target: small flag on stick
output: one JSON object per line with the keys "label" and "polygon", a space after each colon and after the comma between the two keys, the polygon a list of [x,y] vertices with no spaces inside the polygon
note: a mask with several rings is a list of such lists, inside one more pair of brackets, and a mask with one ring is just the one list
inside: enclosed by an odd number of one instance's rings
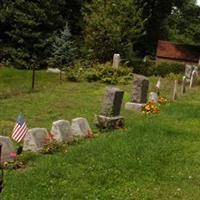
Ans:
{"label": "small flag on stick", "polygon": [[19,143],[24,137],[28,131],[28,128],[25,121],[24,116],[22,112],[21,111],[17,119],[16,124],[13,130],[12,137],[15,141]]}

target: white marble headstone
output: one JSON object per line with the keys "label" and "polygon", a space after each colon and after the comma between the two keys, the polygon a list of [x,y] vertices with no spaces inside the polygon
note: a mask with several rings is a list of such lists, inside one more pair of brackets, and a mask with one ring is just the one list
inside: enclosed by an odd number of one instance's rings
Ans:
{"label": "white marble headstone", "polygon": [[1,161],[13,160],[12,159],[14,158],[10,155],[15,152],[13,144],[10,138],[5,136],[0,136],[0,142],[2,145]]}
{"label": "white marble headstone", "polygon": [[71,126],[73,134],[74,135],[82,136],[86,136],[90,134],[92,132],[88,122],[87,119],[80,117],[81,118],[76,118],[72,120],[72,124]]}
{"label": "white marble headstone", "polygon": [[113,57],[113,68],[118,68],[121,60],[120,55],[121,54],[114,54]]}
{"label": "white marble headstone", "polygon": [[51,132],[53,134],[53,138],[58,141],[61,142],[69,142],[73,141],[73,137],[72,130],[70,124],[70,122],[66,120],[60,120],[53,122]]}
{"label": "white marble headstone", "polygon": [[152,103],[158,103],[158,96],[156,92],[151,92],[149,93],[149,97],[148,101]]}
{"label": "white marble headstone", "polygon": [[40,151],[44,145],[47,141],[48,137],[48,133],[47,129],[43,128],[32,128],[34,129],[30,129],[26,135],[24,139],[24,145],[23,150],[25,151],[29,150],[35,152]]}

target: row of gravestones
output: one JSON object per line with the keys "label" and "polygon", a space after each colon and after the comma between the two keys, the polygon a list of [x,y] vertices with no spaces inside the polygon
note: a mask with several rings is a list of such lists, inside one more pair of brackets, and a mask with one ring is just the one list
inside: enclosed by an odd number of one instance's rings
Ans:
{"label": "row of gravestones", "polygon": [[[54,139],[57,141],[67,143],[72,142],[74,138],[74,136],[78,136],[83,137],[88,135],[92,132],[88,122],[85,118],[79,117],[81,118],[77,118],[73,119],[71,124],[71,126],[69,121],[65,120],[60,120],[53,122],[51,132],[53,140]],[[24,143],[23,148],[24,151],[30,151],[37,152],[41,150],[47,141],[48,136],[49,138],[49,134],[46,128],[32,128],[34,129],[29,129],[24,139]],[[13,160],[12,159],[12,153],[15,152],[13,143],[12,142],[10,138],[5,136],[0,136],[0,141],[2,145],[1,161]]]}
{"label": "row of gravestones", "polygon": [[[100,114],[95,117],[95,122],[98,127],[103,128],[109,128],[124,127],[124,118],[120,115],[120,111],[124,93],[125,92],[115,87],[108,87],[104,95],[102,103],[101,110]],[[71,142],[74,135],[84,136],[88,135],[91,131],[91,129],[86,119],[82,118],[77,118],[72,121],[71,127],[69,121],[64,120],[60,120],[53,123],[51,132],[56,140],[62,142]],[[125,104],[125,110],[134,110],[141,111],[142,107],[147,101],[147,97],[149,85],[149,81],[147,77],[140,75],[135,74],[134,77],[132,87],[131,101]],[[24,139],[24,150],[39,151],[48,135],[47,129],[41,128],[35,128],[29,130]],[[0,140],[3,144],[2,155],[2,160],[8,159],[9,155],[14,149],[11,141],[9,137],[0,136]],[[192,68],[187,65],[185,72],[185,82],[192,79],[194,82],[194,74],[196,78],[198,74],[197,68]],[[155,94],[151,94],[150,96],[154,96],[155,100],[157,98]]]}

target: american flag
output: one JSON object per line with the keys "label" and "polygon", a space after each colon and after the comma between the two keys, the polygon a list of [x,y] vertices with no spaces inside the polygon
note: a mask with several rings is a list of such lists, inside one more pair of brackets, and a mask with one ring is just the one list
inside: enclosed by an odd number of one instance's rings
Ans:
{"label": "american flag", "polygon": [[16,124],[13,130],[12,137],[15,141],[19,143],[24,137],[28,131],[28,128],[25,121],[24,116],[22,112],[21,111],[17,119]]}

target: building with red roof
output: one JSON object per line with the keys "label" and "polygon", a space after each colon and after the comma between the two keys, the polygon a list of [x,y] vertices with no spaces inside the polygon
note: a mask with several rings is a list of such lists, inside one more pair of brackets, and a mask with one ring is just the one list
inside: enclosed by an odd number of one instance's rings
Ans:
{"label": "building with red roof", "polygon": [[200,64],[200,46],[178,44],[168,41],[159,40],[158,42],[156,54],[156,59],[157,63],[162,62],[179,62],[193,64]]}

